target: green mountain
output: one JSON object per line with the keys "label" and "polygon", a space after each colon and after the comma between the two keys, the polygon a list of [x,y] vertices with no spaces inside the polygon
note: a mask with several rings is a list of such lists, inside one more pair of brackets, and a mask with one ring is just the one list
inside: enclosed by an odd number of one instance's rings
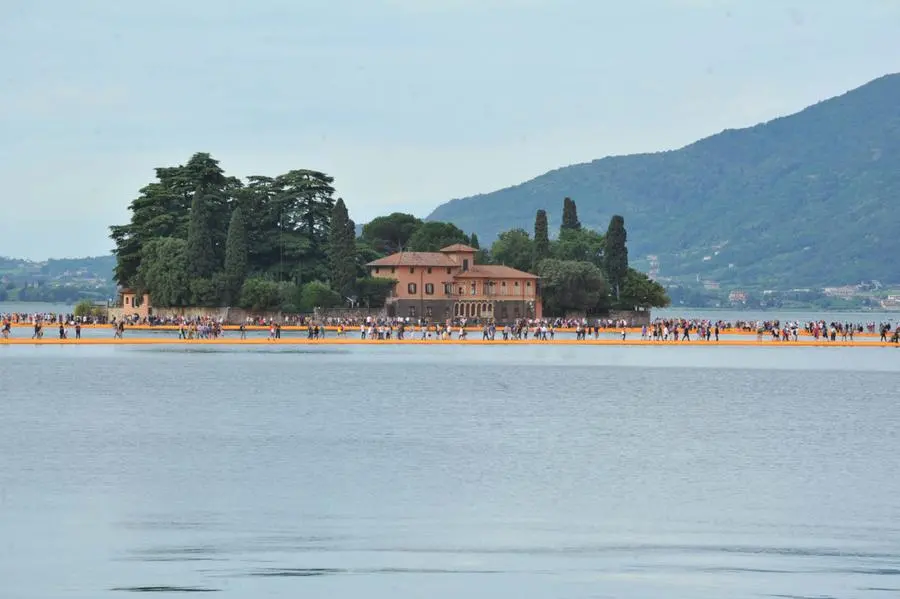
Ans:
{"label": "green mountain", "polygon": [[115,292],[115,284],[113,280],[114,256],[109,255],[95,257],[64,259],[55,259],[39,262],[0,256],[0,301],[74,302],[84,298],[100,300],[113,296]]}
{"label": "green mountain", "polygon": [[628,230],[629,253],[636,266],[646,267],[649,254],[659,258],[659,277],[712,280],[730,284],[788,287],[835,285],[872,279],[900,283],[900,73],[878,79],[838,97],[823,101],[798,113],[745,129],[728,130],[674,151],[605,158],[554,170],[524,183],[487,194],[453,200],[438,207],[428,219],[450,221],[490,243],[498,233],[518,226],[531,230],[536,209],[549,210],[551,231],[558,228],[564,196],[575,199],[582,224],[604,231],[612,214],[623,214]]}

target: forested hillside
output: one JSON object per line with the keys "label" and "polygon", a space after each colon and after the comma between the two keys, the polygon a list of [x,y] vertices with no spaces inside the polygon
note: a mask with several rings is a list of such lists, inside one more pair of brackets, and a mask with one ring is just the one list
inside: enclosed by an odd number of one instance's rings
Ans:
{"label": "forested hillside", "polygon": [[675,151],[607,158],[554,170],[527,182],[495,192],[451,201],[438,207],[428,218],[452,222],[489,242],[501,231],[528,226],[536,209],[550,206],[551,230],[559,220],[559,199],[568,195],[578,202],[580,220],[588,227],[603,228],[613,214],[623,214],[635,239],[629,249],[635,261],[650,255],[658,256],[661,277],[700,277],[721,282],[785,286],[834,285],[871,279],[900,281],[900,214],[900,75],[889,75],[794,114],[746,129],[728,130]]}

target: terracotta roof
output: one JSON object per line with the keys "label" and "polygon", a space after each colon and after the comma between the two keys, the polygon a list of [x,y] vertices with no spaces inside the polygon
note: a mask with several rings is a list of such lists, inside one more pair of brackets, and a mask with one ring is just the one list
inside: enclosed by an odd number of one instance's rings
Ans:
{"label": "terracotta roof", "polygon": [[504,279],[516,278],[523,279],[538,279],[539,277],[533,274],[518,270],[510,267],[499,265],[477,265],[472,267],[469,271],[456,273],[454,278],[481,278]]}
{"label": "terracotta roof", "polygon": [[439,252],[399,252],[368,263],[367,266],[373,266],[378,267],[389,266],[459,266],[447,256]]}
{"label": "terracotta roof", "polygon": [[439,252],[446,252],[450,253],[455,252],[466,252],[473,253],[477,252],[477,250],[467,245],[458,243],[442,248]]}

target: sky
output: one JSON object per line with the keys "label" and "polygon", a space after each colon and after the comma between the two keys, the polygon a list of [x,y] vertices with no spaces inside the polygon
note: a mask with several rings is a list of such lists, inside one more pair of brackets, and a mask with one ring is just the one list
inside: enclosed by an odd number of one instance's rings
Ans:
{"label": "sky", "polygon": [[190,0],[123,1],[119,0],[2,0],[0,24],[0,255],[39,259],[109,253],[108,225],[128,222],[128,204],[153,177],[153,168],[181,164],[197,151],[210,152],[231,176],[276,175],[298,167],[328,172],[357,223],[397,210],[423,216],[448,199],[488,192],[525,181],[557,167],[607,156],[676,148],[727,128],[743,127],[790,113],[900,69],[900,2],[893,0],[516,0]]}

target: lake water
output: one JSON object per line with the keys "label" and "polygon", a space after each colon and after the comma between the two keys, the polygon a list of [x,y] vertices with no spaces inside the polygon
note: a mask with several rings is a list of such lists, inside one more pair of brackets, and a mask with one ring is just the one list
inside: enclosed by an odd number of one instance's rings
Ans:
{"label": "lake water", "polygon": [[900,594],[900,388],[900,350],[881,348],[488,347],[372,346],[305,348],[172,346],[0,346],[0,596],[20,599],[122,597],[205,590],[219,597],[530,598],[666,597],[676,599],[786,597],[888,598]]}

